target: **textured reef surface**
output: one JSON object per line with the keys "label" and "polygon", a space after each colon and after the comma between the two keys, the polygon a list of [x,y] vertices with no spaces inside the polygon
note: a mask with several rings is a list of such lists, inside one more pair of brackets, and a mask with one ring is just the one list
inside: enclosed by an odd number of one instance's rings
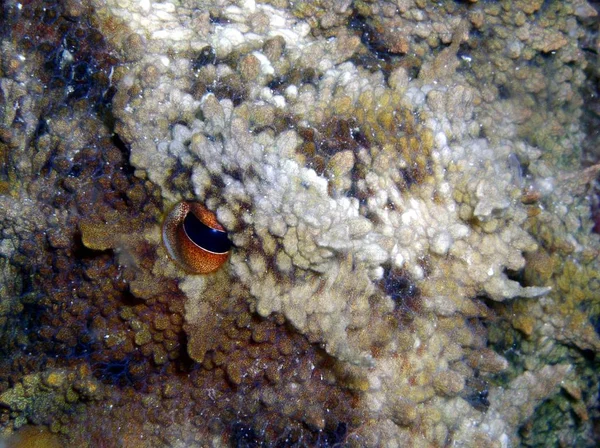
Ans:
{"label": "textured reef surface", "polygon": [[[600,437],[600,118],[599,3],[582,0],[449,1],[127,0],[6,0],[0,14],[0,447],[431,447],[596,446]],[[172,258],[181,228],[165,248],[162,226],[167,214],[182,201],[201,203],[232,244],[224,265],[210,274],[194,274],[181,268],[204,260],[175,263]]]}

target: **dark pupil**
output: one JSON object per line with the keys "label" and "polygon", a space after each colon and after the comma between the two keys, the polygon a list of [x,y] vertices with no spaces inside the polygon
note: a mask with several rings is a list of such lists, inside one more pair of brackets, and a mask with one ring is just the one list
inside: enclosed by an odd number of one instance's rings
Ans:
{"label": "dark pupil", "polygon": [[201,222],[194,214],[189,212],[184,219],[183,226],[187,235],[195,244],[208,251],[215,253],[224,253],[230,250],[231,244],[225,232],[213,229]]}

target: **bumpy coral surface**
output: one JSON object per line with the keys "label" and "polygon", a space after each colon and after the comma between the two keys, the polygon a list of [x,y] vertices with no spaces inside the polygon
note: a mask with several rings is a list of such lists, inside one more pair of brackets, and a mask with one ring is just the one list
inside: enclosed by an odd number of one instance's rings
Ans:
{"label": "bumpy coral surface", "polygon": [[[581,93],[597,96],[598,54],[597,7],[584,1],[431,2],[422,0],[374,1],[178,1],[94,0],[85,5],[67,0],[40,4],[7,3],[3,8],[9,26],[2,36],[0,170],[0,428],[9,446],[30,443],[112,447],[217,446],[595,446],[598,436],[598,353],[600,349],[600,243],[596,232],[599,162],[591,125],[596,119]],[[179,201],[198,201],[214,213],[233,244],[229,260],[215,273],[195,276],[175,265],[161,239],[161,226],[167,212]]]}

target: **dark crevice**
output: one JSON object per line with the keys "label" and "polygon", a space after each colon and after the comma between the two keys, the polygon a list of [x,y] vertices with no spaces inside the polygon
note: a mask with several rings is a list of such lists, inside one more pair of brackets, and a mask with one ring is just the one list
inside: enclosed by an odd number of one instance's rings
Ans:
{"label": "dark crevice", "polygon": [[343,422],[339,422],[337,427],[323,430],[319,435],[316,446],[320,448],[328,448],[339,447],[343,446],[347,433],[347,424]]}
{"label": "dark crevice", "polygon": [[188,339],[187,334],[182,330],[178,335],[179,348],[178,355],[179,355],[174,362],[175,362],[177,366],[177,370],[180,372],[187,373],[193,370],[199,366],[190,356],[188,352]]}
{"label": "dark crevice", "polygon": [[404,326],[409,325],[422,310],[421,292],[407,272],[388,266],[384,268],[384,275],[380,282],[380,286],[385,294],[393,300],[400,325]]}
{"label": "dark crevice", "polygon": [[40,118],[37,125],[33,136],[34,140],[36,140],[40,138],[40,137],[49,133],[49,127],[46,119],[42,118]]}
{"label": "dark crevice", "polygon": [[97,250],[91,249],[85,246],[83,242],[81,232],[75,232],[73,236],[74,237],[73,248],[73,258],[80,260],[90,260],[103,257],[107,255],[111,258],[115,257],[114,256],[114,252],[112,249],[102,250]]}
{"label": "dark crevice", "polygon": [[143,369],[137,369],[138,365],[144,362],[136,360],[134,354],[129,354],[121,358],[116,358],[100,361],[92,362],[92,373],[96,378],[105,383],[120,387],[133,386],[137,389],[144,389],[144,383],[140,376],[134,373],[136,370],[143,371]]}
{"label": "dark crevice", "polygon": [[461,397],[471,405],[475,409],[481,412],[486,412],[490,404],[488,399],[489,391],[487,382],[478,376],[467,378],[463,392],[461,393]]}
{"label": "dark crevice", "polygon": [[129,176],[133,175],[135,171],[135,167],[130,164],[130,160],[131,150],[129,145],[125,143],[117,133],[113,133],[111,137],[111,141],[116,148],[122,153],[123,157],[123,161],[121,165],[121,169],[125,175]]}
{"label": "dark crevice", "polygon": [[368,18],[356,12],[350,17],[348,24],[348,28],[352,30],[360,33],[361,41],[369,51],[382,61],[389,61],[394,55],[386,46],[384,42],[379,38],[379,34],[369,22]]}
{"label": "dark crevice", "polygon": [[207,46],[200,50],[198,55],[192,63],[193,70],[198,70],[207,65],[213,65],[217,63],[217,58],[215,50],[211,46]]}
{"label": "dark crevice", "polygon": [[230,22],[230,20],[222,17],[211,14],[210,15],[209,20],[211,24],[220,25],[225,24],[229,24]]}
{"label": "dark crevice", "polygon": [[591,323],[597,335],[600,336],[600,315],[593,315],[590,319],[590,323]]}
{"label": "dark crevice", "polygon": [[241,422],[237,422],[232,425],[230,441],[230,446],[233,448],[253,448],[257,447],[264,446],[262,442],[253,428],[249,425]]}
{"label": "dark crevice", "polygon": [[504,274],[509,278],[507,279],[512,280],[518,282],[521,286],[525,287],[528,286],[526,283],[524,276],[524,269],[520,269],[516,271],[508,269],[504,269]]}
{"label": "dark crevice", "polygon": [[498,96],[500,100],[506,100],[510,98],[511,97],[511,93],[509,88],[505,85],[499,85],[498,88]]}
{"label": "dark crevice", "polygon": [[134,307],[138,305],[142,305],[146,303],[147,302],[143,299],[136,296],[131,292],[130,288],[128,288],[122,292],[120,297],[122,305],[129,307]]}
{"label": "dark crevice", "polygon": [[589,349],[581,349],[583,350],[579,350],[583,358],[588,362],[594,362],[596,359],[596,354],[593,350]]}

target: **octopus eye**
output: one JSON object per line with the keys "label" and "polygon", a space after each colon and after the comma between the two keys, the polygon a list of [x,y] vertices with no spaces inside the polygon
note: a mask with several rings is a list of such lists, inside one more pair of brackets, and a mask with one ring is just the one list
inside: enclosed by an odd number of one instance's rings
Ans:
{"label": "octopus eye", "polygon": [[216,271],[227,260],[231,247],[226,231],[218,222],[214,214],[199,203],[184,201],[179,203],[172,209],[164,220],[162,232],[163,242],[170,257],[186,271],[196,274],[206,274]]}

